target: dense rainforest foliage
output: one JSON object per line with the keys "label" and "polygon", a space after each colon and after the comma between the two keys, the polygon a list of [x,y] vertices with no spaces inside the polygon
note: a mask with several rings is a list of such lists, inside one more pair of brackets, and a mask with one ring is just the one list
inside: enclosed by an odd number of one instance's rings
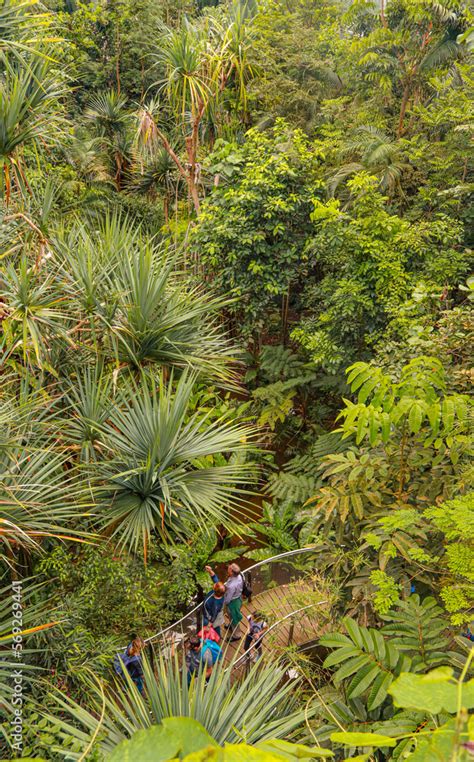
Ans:
{"label": "dense rainforest foliage", "polygon": [[[465,0],[5,0],[0,11],[0,758],[63,760],[253,760],[306,759],[468,762],[474,754],[474,650],[468,637],[474,613],[474,504],[472,458],[473,225],[474,12]],[[182,617],[208,589],[207,564],[252,563],[298,548],[314,548],[298,561],[313,589],[294,609],[318,599],[319,639],[310,654],[292,646],[274,653],[268,638],[262,661],[237,678],[223,662],[188,683],[180,655],[158,653],[144,661],[145,693],[114,676],[113,657],[134,631],[148,637]]]}

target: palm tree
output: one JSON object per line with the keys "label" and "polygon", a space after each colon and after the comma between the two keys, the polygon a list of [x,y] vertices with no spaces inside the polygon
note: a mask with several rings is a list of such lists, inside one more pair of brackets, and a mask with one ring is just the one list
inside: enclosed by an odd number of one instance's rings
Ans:
{"label": "palm tree", "polygon": [[162,372],[157,384],[152,376],[142,375],[139,386],[134,381],[127,381],[117,395],[115,403],[106,421],[101,425],[96,447],[109,456],[98,459],[91,465],[92,484],[95,484],[100,516],[99,525],[112,539],[136,552],[141,546],[146,561],[149,543],[155,535],[165,540],[179,537],[186,539],[196,531],[208,533],[211,528],[222,524],[235,526],[245,494],[245,486],[253,483],[256,476],[255,466],[236,456],[248,452],[253,429],[245,423],[235,423],[230,416],[214,419],[199,409],[198,399],[193,399],[196,376],[188,372],[175,381],[172,376],[167,383]]}
{"label": "palm tree", "polygon": [[[223,23],[215,17],[201,26],[193,25],[186,21],[178,30],[168,30],[160,42],[160,48],[155,57],[158,65],[166,73],[159,84],[160,90],[166,97],[169,110],[178,124],[185,146],[186,161],[182,160],[150,109],[143,109],[141,120],[145,126],[142,132],[154,136],[163,146],[176,166],[180,175],[186,183],[196,214],[200,214],[200,201],[198,189],[200,182],[200,166],[198,158],[201,126],[206,114],[220,102],[223,91],[233,84],[237,93],[237,101],[246,115],[247,103],[246,86],[255,73],[255,68],[250,61],[249,51],[252,43],[250,28],[254,13],[252,3],[235,0]],[[148,129],[150,120],[155,122],[153,130]]]}
{"label": "palm tree", "polygon": [[22,152],[25,147],[31,145],[39,149],[56,141],[62,133],[63,121],[61,113],[61,103],[66,91],[64,86],[52,72],[52,65],[49,60],[38,57],[26,64],[23,60],[14,59],[5,63],[5,70],[0,82],[0,174],[1,192],[9,204],[13,187],[22,193],[28,187]]}
{"label": "palm tree", "polygon": [[227,743],[241,743],[254,744],[270,739],[290,739],[303,730],[305,717],[304,709],[297,704],[294,693],[299,679],[284,682],[285,669],[275,662],[253,668],[241,681],[231,680],[231,670],[218,663],[214,668],[207,685],[204,672],[187,684],[186,669],[174,658],[167,659],[159,658],[155,674],[146,660],[144,664],[147,699],[143,699],[129,679],[125,687],[117,685],[113,691],[104,692],[102,686],[91,684],[92,704],[87,710],[58,692],[50,696],[57,708],[55,715],[45,712],[44,708],[38,708],[42,715],[61,728],[62,737],[81,743],[83,753],[90,744],[93,737],[103,739],[99,742],[101,753],[106,754],[112,752],[116,745],[139,730],[153,726],[170,717],[189,717],[197,720],[220,745]]}
{"label": "palm tree", "polygon": [[92,535],[77,525],[81,517],[88,516],[93,508],[91,495],[77,469],[72,468],[65,455],[58,450],[57,441],[58,431],[52,435],[54,416],[50,408],[46,407],[41,396],[28,395],[25,388],[20,390],[20,399],[16,402],[12,393],[18,386],[4,377],[2,395],[0,402],[0,423],[2,434],[0,441],[0,538],[4,552],[0,557],[13,568],[30,554],[41,552],[43,541],[48,538],[91,540]]}
{"label": "palm tree", "polygon": [[163,196],[163,213],[166,226],[169,221],[169,210],[170,200],[176,191],[179,179],[175,165],[169,154],[163,146],[158,146],[153,152],[151,157],[144,161],[136,178],[132,183],[132,186],[135,191],[148,194],[154,197],[160,191]]}
{"label": "palm tree", "polygon": [[80,222],[72,230],[56,234],[54,238],[54,256],[49,262],[50,269],[60,266],[64,287],[70,295],[71,310],[80,308],[76,319],[90,321],[92,342],[96,348],[99,341],[108,359],[135,369],[157,364],[168,367],[191,368],[211,378],[226,382],[232,378],[236,351],[220,324],[219,311],[229,303],[193,285],[179,270],[179,261],[174,252],[160,245],[152,238],[141,233],[130,218],[114,214],[90,226]]}
{"label": "palm tree", "polygon": [[215,41],[215,46],[218,51],[221,59],[221,67],[218,72],[219,84],[219,91],[222,92],[228,83],[233,85],[237,95],[237,102],[242,109],[244,123],[248,123],[248,99],[247,94],[248,84],[256,75],[258,70],[256,65],[251,59],[251,52],[255,37],[253,21],[257,11],[256,3],[251,0],[234,0],[229,9],[227,18],[222,22],[219,16],[212,17],[211,28],[211,34]]}
{"label": "palm tree", "polygon": [[117,264],[114,283],[118,285],[118,295],[114,317],[110,324],[111,337],[116,347],[115,351],[119,359],[135,367],[141,367],[150,363],[201,369],[206,373],[222,379],[229,378],[230,362],[234,353],[216,318],[218,310],[224,306],[224,301],[218,297],[206,296],[201,288],[188,285],[173,270],[175,263],[172,256],[165,259],[166,251],[149,244],[142,244],[139,249],[129,249]]}
{"label": "palm tree", "polygon": [[20,59],[25,54],[41,55],[41,48],[48,44],[53,40],[47,38],[43,33],[49,24],[47,14],[34,12],[35,3],[30,1],[14,3],[9,0],[4,0],[0,12],[0,56],[4,64],[8,56],[14,55]]}
{"label": "palm tree", "polygon": [[132,137],[129,130],[132,120],[132,114],[126,109],[127,100],[114,89],[94,96],[89,100],[89,105],[85,112],[85,118],[92,124],[97,138],[99,138],[109,167],[109,172],[114,181],[117,191],[122,189],[125,174],[130,168],[132,160]]}
{"label": "palm tree", "polygon": [[328,180],[328,188],[332,196],[341,182],[345,180],[351,175],[365,170],[379,178],[380,191],[384,192],[388,191],[392,196],[397,192],[402,193],[401,184],[401,178],[404,171],[408,169],[410,165],[402,160],[402,147],[399,141],[392,139],[381,130],[372,125],[363,125],[355,130],[354,135],[345,143],[342,154],[358,157],[359,161],[352,161],[340,167],[334,175]]}

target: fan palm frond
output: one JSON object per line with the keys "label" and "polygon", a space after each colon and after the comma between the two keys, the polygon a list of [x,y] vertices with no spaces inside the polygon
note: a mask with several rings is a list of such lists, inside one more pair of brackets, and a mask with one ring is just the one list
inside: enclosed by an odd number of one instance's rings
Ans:
{"label": "fan palm frond", "polygon": [[101,428],[100,445],[111,455],[110,460],[98,462],[94,469],[95,478],[102,486],[98,491],[102,516],[100,524],[120,543],[136,551],[141,547],[146,551],[151,535],[157,533],[165,539],[178,535],[185,536],[196,529],[206,533],[209,527],[221,524],[230,525],[230,509],[238,510],[245,493],[245,486],[255,482],[256,472],[253,463],[231,462],[230,455],[248,452],[253,429],[245,423],[235,423],[229,418],[210,420],[209,415],[200,411],[192,412],[192,398],[196,375],[185,372],[175,385],[172,379],[166,384],[161,373],[158,390],[153,380],[143,375],[138,388],[131,380],[120,393],[108,420]]}
{"label": "fan palm frond", "polygon": [[441,67],[455,60],[461,56],[462,52],[462,47],[457,43],[456,39],[447,36],[441,40],[426,53],[420,64],[420,71]]}
{"label": "fan palm frond", "polygon": [[95,128],[98,135],[110,138],[124,130],[131,117],[126,108],[126,98],[114,90],[109,90],[92,96],[84,115],[86,119],[92,123]]}
{"label": "fan palm frond", "polygon": [[343,153],[353,157],[357,157],[360,161],[353,161],[342,166],[330,178],[328,182],[328,191],[332,196],[340,184],[353,174],[365,170],[378,177],[381,190],[400,191],[400,180],[404,171],[408,168],[408,164],[402,161],[402,151],[400,142],[391,138],[378,128],[372,125],[363,125],[357,129],[344,145]]}

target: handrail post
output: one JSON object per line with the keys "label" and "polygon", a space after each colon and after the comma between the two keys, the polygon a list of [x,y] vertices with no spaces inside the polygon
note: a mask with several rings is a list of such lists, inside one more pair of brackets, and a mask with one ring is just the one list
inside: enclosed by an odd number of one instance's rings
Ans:
{"label": "handrail post", "polygon": [[196,632],[200,631],[204,625],[204,618],[203,607],[202,605],[204,601],[204,593],[201,587],[199,587],[198,592],[198,602],[199,606],[196,610]]}
{"label": "handrail post", "polygon": [[292,620],[290,624],[289,630],[288,641],[288,647],[293,642],[294,634],[294,620]]}

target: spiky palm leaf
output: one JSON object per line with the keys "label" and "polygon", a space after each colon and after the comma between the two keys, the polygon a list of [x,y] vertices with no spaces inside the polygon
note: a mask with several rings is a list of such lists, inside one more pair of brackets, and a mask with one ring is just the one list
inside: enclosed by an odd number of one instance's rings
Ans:
{"label": "spiky palm leaf", "polygon": [[221,663],[215,666],[207,685],[204,672],[187,684],[186,669],[175,659],[159,658],[156,676],[146,661],[144,665],[148,699],[144,701],[129,679],[125,687],[117,686],[114,693],[102,694],[97,685],[91,687],[95,694],[93,705],[89,710],[58,693],[51,696],[58,708],[54,716],[41,710],[43,715],[54,724],[60,727],[63,738],[79,740],[85,751],[98,727],[98,718],[105,709],[100,731],[102,753],[111,752],[118,743],[138,730],[157,724],[167,717],[190,716],[201,723],[219,744],[245,742],[251,744],[271,738],[291,738],[304,726],[304,710],[297,706],[293,693],[298,681],[283,682],[285,669],[276,663],[254,668],[241,682],[231,681],[231,673]]}
{"label": "spiky palm leaf", "polygon": [[49,43],[53,39],[45,37],[44,33],[48,25],[48,14],[38,12],[40,9],[38,4],[30,1],[15,3],[10,0],[4,0],[0,12],[0,54],[5,61],[7,56],[15,55],[19,57],[25,53],[39,54],[39,50],[45,43]]}
{"label": "spiky palm leaf", "polygon": [[249,425],[233,423],[229,418],[210,420],[209,415],[192,409],[192,397],[196,376],[185,372],[175,385],[172,379],[166,384],[162,373],[157,389],[153,380],[143,375],[138,388],[133,382],[126,383],[107,422],[102,426],[99,446],[111,454],[110,460],[97,462],[94,469],[95,479],[104,485],[98,491],[101,514],[101,524],[114,539],[136,551],[142,546],[145,552],[151,537],[155,532],[164,537],[187,536],[196,529],[206,533],[210,527],[230,522],[230,508],[237,510],[247,485],[255,480],[255,467],[250,463],[231,463],[227,458],[233,454],[248,452],[248,440],[254,433]]}
{"label": "spiky palm leaf", "polygon": [[104,370],[102,364],[83,368],[72,369],[64,385],[65,391],[64,400],[67,405],[67,439],[73,449],[79,452],[79,458],[80,462],[88,463],[92,460],[96,460],[99,452],[96,448],[100,435],[100,430],[108,418],[114,404],[114,397],[112,387],[112,375]]}
{"label": "spiky palm leaf", "polygon": [[99,340],[107,358],[138,368],[154,364],[196,369],[207,376],[228,382],[233,376],[233,362],[237,354],[219,321],[219,312],[229,301],[205,293],[203,289],[190,284],[183,274],[177,271],[178,259],[151,238],[143,236],[129,218],[110,214],[92,229],[82,223],[56,237],[54,241],[55,260],[60,268],[69,293],[74,294],[72,302],[83,311],[82,317],[91,320],[90,335],[95,347]]}
{"label": "spiky palm leaf", "polygon": [[166,75],[160,83],[161,90],[165,92],[168,100],[173,110],[183,118],[188,110],[194,117],[204,103],[206,104],[211,96],[211,80],[206,65],[205,42],[199,29],[186,22],[179,29],[167,31],[160,43],[160,48],[155,57],[158,65],[164,69]]}
{"label": "spiky palm leaf", "polygon": [[79,517],[89,514],[93,506],[90,494],[77,471],[66,468],[65,457],[55,452],[51,446],[36,450],[33,443],[31,451],[21,443],[16,447],[9,447],[0,454],[0,536],[5,553],[3,557],[7,562],[14,558],[20,547],[29,552],[37,552],[41,550],[41,543],[44,538],[53,537],[67,539],[91,539],[91,535],[82,529],[74,528]]}
{"label": "spiky palm leaf", "polygon": [[229,363],[235,353],[217,320],[217,313],[224,305],[224,301],[217,297],[209,297],[198,287],[191,287],[174,272],[175,263],[167,252],[150,243],[143,242],[139,247],[129,249],[117,264],[114,281],[118,289],[114,318],[110,325],[120,359],[136,367],[140,367],[148,363],[155,363],[200,369],[209,374],[224,378],[229,377]]}
{"label": "spiky palm leaf", "polygon": [[61,103],[66,90],[51,68],[51,63],[43,58],[37,58],[26,64],[21,60],[15,59],[5,63],[5,71],[0,83],[0,158],[2,189],[8,202],[13,186],[22,191],[25,183],[21,157],[18,151],[31,143],[41,148],[45,144],[50,144],[62,134],[62,124]]}
{"label": "spiky palm leaf", "polygon": [[244,0],[235,0],[230,7],[228,16],[222,22],[217,15],[212,21],[211,32],[214,38],[220,60],[220,66],[215,68],[215,73],[221,81],[217,83],[217,90],[221,89],[223,84],[233,78],[238,97],[238,101],[245,112],[247,108],[247,85],[256,76],[258,69],[255,63],[251,59],[251,55],[255,34],[252,22],[256,14],[256,8],[255,3]]}
{"label": "spiky palm leaf", "polygon": [[162,147],[157,147],[152,154],[143,165],[132,184],[134,189],[139,192],[153,194],[159,191],[169,194],[178,180],[176,166],[166,150]]}
{"label": "spiky palm leaf", "polygon": [[72,344],[67,332],[68,313],[65,305],[68,299],[68,294],[63,283],[58,281],[57,270],[53,269],[49,273],[41,274],[30,265],[26,256],[23,254],[17,267],[11,264],[5,268],[0,293],[3,303],[4,318],[3,325],[6,341],[6,347],[9,354],[19,353],[25,362],[52,369],[48,361],[51,343],[55,339],[61,339],[67,343]]}
{"label": "spiky palm leaf", "polygon": [[131,119],[131,116],[126,107],[127,102],[126,98],[114,90],[109,90],[92,96],[84,115],[87,120],[93,125],[97,135],[112,139],[115,134],[122,133],[126,128]]}

